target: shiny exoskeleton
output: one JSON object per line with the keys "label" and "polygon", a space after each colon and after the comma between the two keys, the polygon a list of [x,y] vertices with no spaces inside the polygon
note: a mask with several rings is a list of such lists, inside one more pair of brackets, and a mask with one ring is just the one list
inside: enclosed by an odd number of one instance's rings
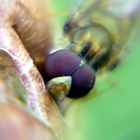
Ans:
{"label": "shiny exoskeleton", "polygon": [[[76,10],[76,12],[71,15],[66,22],[63,27],[63,30],[66,43],[68,48],[79,55],[80,57],[96,71],[101,72],[109,70],[112,70],[118,65],[123,54],[124,49],[126,49],[125,44],[130,34],[130,32],[134,23],[136,19],[136,15],[132,14],[127,15],[125,10],[126,10],[125,6],[123,11],[122,9],[122,15],[116,14],[116,9],[118,8],[114,8],[111,12],[110,10],[111,6],[114,6],[112,1],[106,1],[106,2],[101,0],[97,1],[92,0],[89,2],[89,6],[86,7],[85,1],[82,7],[81,4]],[[126,3],[126,6],[130,5]],[[118,0],[115,0],[114,4],[115,2]]]}

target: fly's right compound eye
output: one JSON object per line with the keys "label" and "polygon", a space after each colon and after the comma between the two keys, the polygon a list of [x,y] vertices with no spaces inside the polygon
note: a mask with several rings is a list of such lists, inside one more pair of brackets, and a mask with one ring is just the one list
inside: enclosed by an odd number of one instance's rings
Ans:
{"label": "fly's right compound eye", "polygon": [[73,74],[76,69],[77,69],[81,62],[80,56],[79,58],[76,54],[75,54],[72,52],[68,50],[64,49],[65,50],[60,50],[53,53],[48,56],[45,62],[45,71],[47,79],[49,80],[56,77],[65,76],[69,76]]}

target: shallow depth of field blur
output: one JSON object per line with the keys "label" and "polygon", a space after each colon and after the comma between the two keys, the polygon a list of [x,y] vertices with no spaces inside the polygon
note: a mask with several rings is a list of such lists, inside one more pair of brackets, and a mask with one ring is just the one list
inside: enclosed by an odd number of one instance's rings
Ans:
{"label": "shallow depth of field blur", "polygon": [[[140,42],[139,38],[140,34],[140,30],[138,26],[136,26],[134,31],[133,36],[128,42],[130,48],[125,58],[118,67],[117,69],[107,75],[105,79],[101,81],[96,83],[96,96],[94,91],[89,94],[89,96],[83,98],[78,100],[74,101],[69,108],[65,116],[65,122],[66,126],[65,131],[65,140],[133,140],[140,140],[140,108],[139,110],[140,102],[140,85],[139,87],[140,79],[139,73],[140,71]],[[63,25],[68,13],[72,10],[75,5],[76,0],[66,1],[68,0],[52,0],[54,10],[57,14],[55,16],[55,25],[59,28]]]}

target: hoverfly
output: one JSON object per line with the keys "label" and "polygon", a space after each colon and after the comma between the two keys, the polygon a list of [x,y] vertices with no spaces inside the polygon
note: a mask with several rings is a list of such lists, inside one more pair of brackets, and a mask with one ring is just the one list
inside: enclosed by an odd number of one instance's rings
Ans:
{"label": "hoverfly", "polygon": [[[86,1],[82,0],[65,22],[63,28],[62,26],[62,31],[64,35],[63,42],[64,46],[66,46],[67,50],[74,52],[81,60],[73,71],[69,73],[70,67],[68,62],[70,58],[67,58],[66,50],[60,50],[56,52],[51,54],[46,63],[46,72],[51,78],[70,75],[72,78],[72,85],[68,97],[77,98],[86,95],[92,88],[94,84],[95,80],[95,71],[97,74],[102,74],[108,71],[116,68],[123,56],[123,54],[126,48],[126,44],[129,37],[133,28],[134,24],[137,20],[139,13],[140,0],[133,0],[135,1],[129,0],[130,1],[110,0],[107,1],[103,0],[92,0]],[[77,72],[81,67],[85,65],[93,69],[93,73],[91,70],[87,70],[77,75],[76,82],[73,79],[73,74]],[[81,77],[88,74],[88,81],[85,77],[82,79]],[[63,65],[59,66],[59,62],[61,63],[62,60]],[[59,58],[64,56],[64,61]],[[81,82],[84,79],[87,84]],[[83,88],[85,85],[88,90]],[[62,67],[68,67],[67,70]],[[53,73],[52,71],[53,67],[55,69]],[[73,54],[73,59],[76,58]],[[83,90],[84,93],[80,94]],[[75,64],[75,61],[71,62]],[[89,79],[91,82],[88,83]],[[79,85],[78,90],[76,89]],[[77,95],[75,95],[75,90],[76,92]],[[66,64],[63,63],[66,61]],[[80,83],[80,85],[76,84]],[[74,89],[73,87],[74,82]]]}

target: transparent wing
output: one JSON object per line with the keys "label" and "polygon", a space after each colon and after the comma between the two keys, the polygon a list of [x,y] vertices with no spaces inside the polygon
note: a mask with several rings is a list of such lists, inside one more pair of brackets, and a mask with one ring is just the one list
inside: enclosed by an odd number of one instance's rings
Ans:
{"label": "transparent wing", "polygon": [[107,10],[108,11],[115,15],[119,17],[127,16],[131,16],[134,15],[132,16],[139,14],[140,10],[140,0],[122,0],[124,1],[120,0],[108,0],[108,1],[105,5],[105,6]]}
{"label": "transparent wing", "polygon": [[91,15],[92,17],[93,12],[99,11],[103,11],[103,10],[117,17],[131,16],[134,15],[132,16],[139,14],[140,10],[140,0],[109,0],[105,1],[107,0],[89,0],[88,2],[83,0],[80,0],[78,3],[76,9],[75,7],[70,17],[68,17],[72,20],[82,20],[83,18],[87,18],[86,19],[90,17]]}

